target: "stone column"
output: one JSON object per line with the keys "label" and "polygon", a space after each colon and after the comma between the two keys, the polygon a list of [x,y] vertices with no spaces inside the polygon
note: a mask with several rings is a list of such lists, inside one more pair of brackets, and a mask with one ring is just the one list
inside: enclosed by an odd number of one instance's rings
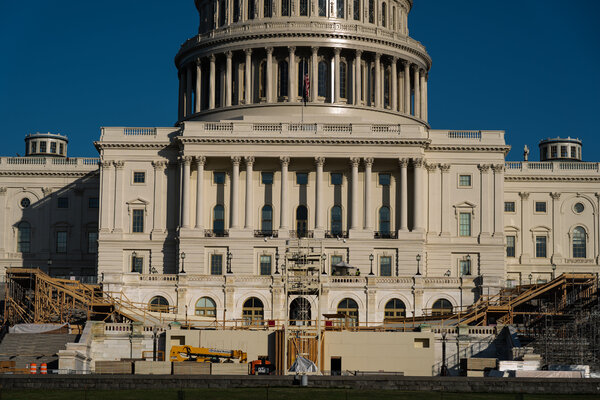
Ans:
{"label": "stone column", "polygon": [[504,164],[497,164],[492,166],[494,173],[494,193],[493,197],[495,202],[494,207],[494,236],[498,236],[503,237],[504,235],[504,171],[505,167]]}
{"label": "stone column", "polygon": [[210,56],[209,84],[209,109],[215,109],[215,97],[216,77],[216,64],[215,66],[216,58],[214,54]]}
{"label": "stone column", "polygon": [[410,68],[410,64],[408,61],[404,61],[404,113],[410,116],[411,110],[411,89]]}
{"label": "stone column", "polygon": [[373,158],[364,158],[365,169],[364,198],[364,229],[368,231],[373,231],[371,200],[372,173],[372,167],[374,160]]}
{"label": "stone column", "polygon": [[414,75],[413,79],[414,83],[414,107],[413,105],[414,110],[413,114],[416,118],[420,118],[421,114],[420,113],[420,71],[419,67],[415,65],[413,71]]}
{"label": "stone column", "polygon": [[252,104],[252,97],[251,86],[252,78],[251,73],[252,59],[251,57],[252,53],[252,49],[244,49],[245,55],[245,104]]}
{"label": "stone column", "polygon": [[550,194],[552,201],[552,224],[553,222],[552,231],[552,262],[556,264],[562,258],[560,242],[560,236],[555,233],[561,232],[560,219],[560,202],[561,192],[554,192]]}
{"label": "stone column", "polygon": [[238,209],[239,200],[238,196],[239,190],[239,167],[241,160],[241,156],[231,156],[232,166],[231,189],[231,215],[230,228],[235,229],[239,228],[238,215],[239,214]]}
{"label": "stone column", "polygon": [[421,93],[420,98],[420,115],[421,119],[426,120],[426,92],[425,94],[426,88],[426,81],[425,72],[424,70],[420,70],[420,89]]}
{"label": "stone column", "polygon": [[232,51],[227,51],[226,54],[226,76],[225,80],[226,84],[225,103],[226,108],[232,106]]}
{"label": "stone column", "polygon": [[312,54],[311,59],[312,69],[312,73],[310,85],[311,99],[312,102],[316,102],[318,97],[318,47],[311,47]]}
{"label": "stone column", "polygon": [[422,114],[422,119],[427,122],[428,120],[428,73],[424,73],[425,77],[423,81],[423,92],[424,98],[421,112]]}
{"label": "stone column", "polygon": [[341,48],[337,47],[333,49],[334,51],[334,102],[339,104],[340,100],[340,58]]}
{"label": "stone column", "polygon": [[196,205],[196,216],[195,227],[198,231],[203,229],[203,212],[204,204],[203,206],[204,186],[204,167],[207,159],[203,156],[196,156],[195,159],[197,170]]}
{"label": "stone column", "polygon": [[382,87],[381,70],[381,54],[376,52],[374,61],[375,65],[375,84],[374,82],[375,90],[374,94],[375,98],[375,107],[380,108],[382,107],[381,100]]}
{"label": "stone column", "polygon": [[192,98],[193,82],[193,74],[192,65],[188,65],[186,68],[186,116],[188,116],[192,114],[193,108]]}
{"label": "stone column", "polygon": [[195,113],[201,112],[202,102],[202,65],[200,57],[196,63],[196,77],[195,100]]}
{"label": "stone column", "polygon": [[438,236],[440,233],[440,217],[441,211],[440,196],[436,194],[441,188],[441,179],[439,171],[438,164],[427,164],[426,168],[428,172],[429,198],[428,212],[429,216],[428,221],[428,235]]}
{"label": "stone column", "polygon": [[255,158],[251,156],[245,157],[246,167],[246,191],[245,195],[246,199],[245,210],[245,229],[253,230],[253,216],[254,218],[253,209],[254,209],[253,202],[253,165]]}
{"label": "stone column", "polygon": [[323,183],[323,170],[325,159],[324,157],[315,157],[316,170],[315,201],[315,230],[324,230],[322,214],[323,213],[322,204],[323,191],[322,187]]}
{"label": "stone column", "polygon": [[[480,218],[480,237],[490,237],[491,216],[490,212],[492,208],[491,204],[493,192],[490,186],[490,165],[484,164],[480,164],[478,167],[481,177],[481,195]],[[503,197],[502,193],[501,197]]]}
{"label": "stone column", "polygon": [[266,99],[268,103],[273,103],[273,65],[272,61],[273,47],[267,47],[266,50],[267,57],[266,60],[267,75],[266,80]]}
{"label": "stone column", "polygon": [[398,58],[393,56],[391,67],[391,79],[392,77],[391,90],[391,107],[393,111],[397,111],[398,107],[398,97],[397,68],[397,64]]}
{"label": "stone column", "polygon": [[288,215],[288,168],[290,161],[290,157],[280,157],[281,167],[281,193],[280,216],[280,231],[280,237],[282,233],[287,236],[289,230]]}
{"label": "stone column", "polygon": [[449,175],[450,164],[441,164],[440,167],[442,184],[441,202],[442,206],[441,227],[441,236],[450,236],[450,227],[451,205],[450,190],[451,179]]}
{"label": "stone column", "polygon": [[521,249],[520,264],[528,263],[531,257],[532,253],[532,244],[533,240],[534,240],[530,234],[530,224],[529,219],[532,212],[529,201],[530,192],[518,192],[521,199],[521,238],[520,236]]}
{"label": "stone column", "polygon": [[402,112],[404,111],[404,81],[403,70],[397,70],[397,76],[398,74],[397,83],[397,90],[398,106],[397,111]]}
{"label": "stone column", "polygon": [[113,231],[118,233],[123,232],[123,195],[124,189],[123,185],[124,165],[125,163],[122,161],[114,161],[115,173],[115,202],[114,211],[115,209],[114,218],[114,227]]}
{"label": "stone column", "polygon": [[351,158],[350,163],[352,168],[351,179],[352,186],[351,187],[352,192],[351,209],[351,225],[350,229],[355,230],[359,228],[358,207],[358,169],[360,161],[360,158]]}
{"label": "stone column", "polygon": [[115,218],[111,218],[112,206],[114,203],[112,197],[113,192],[111,188],[113,187],[112,178],[113,174],[111,170],[114,164],[110,161],[100,161],[100,167],[101,173],[100,177],[101,185],[101,196],[100,203],[103,207],[100,207],[100,224],[99,228],[100,232],[110,232],[112,228],[111,224]]}
{"label": "stone column", "polygon": [[188,156],[184,156],[181,160],[183,164],[182,196],[182,228],[190,228],[190,180],[191,182],[190,173],[190,169],[192,157]]}
{"label": "stone column", "polygon": [[361,99],[362,95],[362,85],[361,80],[362,76],[361,72],[362,58],[362,50],[356,50],[355,60],[354,67],[354,93],[355,91],[354,100],[354,105],[358,105],[362,103]]}
{"label": "stone column", "polygon": [[400,182],[401,186],[400,213],[400,230],[406,232],[404,231],[408,231],[408,187],[407,174],[408,158],[400,158],[399,161],[401,176]]}
{"label": "stone column", "polygon": [[297,80],[295,72],[296,68],[295,53],[296,48],[293,46],[288,47],[289,52],[288,69],[289,76],[288,77],[288,102],[296,102],[297,93],[296,84],[296,80]]}
{"label": "stone column", "polygon": [[160,233],[164,232],[165,226],[164,222],[166,219],[163,213],[165,208],[163,200],[165,195],[164,180],[165,175],[166,161],[154,161],[152,164],[154,168],[154,192],[153,215],[153,232]]}
{"label": "stone column", "polygon": [[421,158],[413,158],[414,176],[414,224],[413,231],[421,232],[424,231],[424,212],[426,205],[426,200],[423,193],[424,183],[424,160]]}

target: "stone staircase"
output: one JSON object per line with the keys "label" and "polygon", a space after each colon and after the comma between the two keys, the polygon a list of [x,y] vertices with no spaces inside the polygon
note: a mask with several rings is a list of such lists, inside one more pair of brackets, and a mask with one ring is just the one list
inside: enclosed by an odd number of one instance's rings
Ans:
{"label": "stone staircase", "polygon": [[66,344],[75,342],[78,335],[72,334],[39,334],[17,333],[9,333],[4,338],[0,344],[0,361],[16,361],[16,368],[26,368],[27,364],[36,363],[39,369],[40,364],[45,363],[48,365],[48,369],[54,369],[58,368],[58,352],[66,348]]}

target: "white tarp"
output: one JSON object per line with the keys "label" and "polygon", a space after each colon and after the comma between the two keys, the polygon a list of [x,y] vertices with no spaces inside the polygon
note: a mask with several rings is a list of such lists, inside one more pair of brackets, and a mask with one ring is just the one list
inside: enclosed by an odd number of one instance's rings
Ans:
{"label": "white tarp", "polygon": [[9,333],[45,333],[57,330],[69,324],[18,324],[9,328]]}
{"label": "white tarp", "polygon": [[289,372],[303,373],[310,372],[318,372],[317,366],[311,361],[306,358],[299,356],[298,356],[293,364],[289,370]]}
{"label": "white tarp", "polygon": [[582,372],[585,378],[590,378],[590,369],[589,365],[549,365],[548,368],[549,371],[578,371]]}

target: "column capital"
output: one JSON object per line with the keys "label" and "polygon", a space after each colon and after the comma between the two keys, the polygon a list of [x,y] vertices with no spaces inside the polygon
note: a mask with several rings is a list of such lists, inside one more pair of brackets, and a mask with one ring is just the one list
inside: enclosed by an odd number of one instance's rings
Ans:
{"label": "column capital", "polygon": [[527,200],[529,197],[530,193],[528,192],[519,192],[519,196],[520,196],[522,200]]}
{"label": "column capital", "polygon": [[411,65],[411,62],[407,60],[402,60],[402,64],[405,69],[410,69]]}
{"label": "column capital", "polygon": [[281,156],[280,158],[280,162],[282,165],[287,167],[289,165],[290,161],[290,157],[288,156]]}
{"label": "column capital", "polygon": [[54,190],[50,187],[42,187],[42,192],[45,197],[49,196],[53,191]]}
{"label": "column capital", "polygon": [[377,52],[375,54],[375,60],[378,61],[379,61],[382,55],[381,53]]}
{"label": "column capital", "polygon": [[370,157],[366,157],[368,158],[364,158],[364,162],[365,166],[372,167],[372,166],[374,162],[374,158]]}
{"label": "column capital", "polygon": [[315,164],[320,167],[324,167],[323,166],[325,162],[325,157],[315,157]]}
{"label": "column capital", "polygon": [[192,156],[181,156],[180,158],[180,162],[185,165],[191,165],[193,158]]}
{"label": "column capital", "polygon": [[253,50],[250,48],[246,48],[248,49],[244,49],[244,52],[246,56],[250,56],[251,55]]}
{"label": "column capital", "polygon": [[428,171],[432,172],[436,170],[439,166],[439,164],[433,163],[425,163],[425,167]]}
{"label": "column capital", "polygon": [[505,165],[503,164],[494,164],[496,165],[492,165],[491,167],[495,173],[499,173],[504,172],[505,168]]}
{"label": "column capital", "polygon": [[296,47],[296,46],[288,46],[288,49],[289,53],[294,53],[295,55]]}
{"label": "column capital", "polygon": [[561,196],[561,193],[557,192],[554,192],[550,193],[551,198],[554,200],[559,200]]}
{"label": "column capital", "polygon": [[334,54],[335,56],[339,56],[341,52],[341,48],[337,47],[335,47],[333,48]]}
{"label": "column capital", "polygon": [[1,196],[5,195],[7,191],[7,187],[0,187],[0,196]]}
{"label": "column capital", "polygon": [[163,170],[166,168],[167,164],[167,162],[163,160],[152,161],[152,166],[153,166],[155,170]]}
{"label": "column capital", "polygon": [[99,166],[103,169],[110,169],[113,165],[113,161],[109,160],[104,160],[106,161],[101,161],[99,162]]}
{"label": "column capital", "polygon": [[355,52],[356,54],[356,58],[361,58],[362,56],[363,51],[359,49],[358,48]]}
{"label": "column capital", "polygon": [[351,166],[354,167],[358,168],[358,167],[360,164],[360,158],[356,157],[352,157],[354,158],[350,158],[349,161]]}
{"label": "column capital", "polygon": [[255,157],[251,156],[246,156],[245,155],[244,160],[247,166],[252,166],[255,161]]}
{"label": "column capital", "polygon": [[226,51],[225,54],[228,59],[231,59],[233,54],[233,52],[231,51]]}
{"label": "column capital", "polygon": [[114,167],[118,170],[122,170],[124,168],[125,162],[123,161],[113,161],[113,163]]}
{"label": "column capital", "polygon": [[451,167],[451,165],[449,164],[440,164],[439,166],[442,174],[447,173],[448,173]]}
{"label": "column capital", "polygon": [[315,55],[318,53],[319,47],[315,46],[312,46],[311,49],[312,54]]}
{"label": "column capital", "polygon": [[196,59],[196,66],[199,68],[201,68],[202,64],[202,60],[200,57]]}
{"label": "column capital", "polygon": [[197,156],[194,158],[197,166],[204,166],[206,162],[206,157],[204,156]]}
{"label": "column capital", "polygon": [[240,163],[242,158],[241,156],[232,156],[231,159],[232,164],[235,166],[239,166]]}
{"label": "column capital", "polygon": [[395,64],[398,62],[399,58],[398,56],[392,56],[391,59],[392,57],[392,62]]}
{"label": "column capital", "polygon": [[272,55],[274,48],[272,47],[266,47],[265,49],[268,55]]}
{"label": "column capital", "polygon": [[416,64],[411,64],[411,69],[415,72],[420,72],[421,68]]}
{"label": "column capital", "polygon": [[413,167],[417,168],[421,168],[424,166],[425,162],[426,161],[422,158],[411,158]]}
{"label": "column capital", "polygon": [[405,168],[407,167],[409,162],[409,158],[399,158],[398,160],[400,168]]}
{"label": "column capital", "polygon": [[490,171],[491,165],[487,164],[478,164],[478,168],[480,172],[484,173],[488,173]]}
{"label": "column capital", "polygon": [[213,63],[216,61],[216,57],[215,54],[211,54],[209,57],[210,62]]}

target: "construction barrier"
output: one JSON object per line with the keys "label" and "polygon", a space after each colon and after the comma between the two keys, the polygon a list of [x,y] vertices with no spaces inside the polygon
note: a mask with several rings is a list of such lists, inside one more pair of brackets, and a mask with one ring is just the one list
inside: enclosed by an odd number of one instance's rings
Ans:
{"label": "construction barrier", "polygon": [[30,374],[37,374],[37,364],[33,363],[31,364],[30,365]]}
{"label": "construction barrier", "polygon": [[44,375],[47,374],[47,365],[46,363],[42,363],[40,367],[40,373]]}

